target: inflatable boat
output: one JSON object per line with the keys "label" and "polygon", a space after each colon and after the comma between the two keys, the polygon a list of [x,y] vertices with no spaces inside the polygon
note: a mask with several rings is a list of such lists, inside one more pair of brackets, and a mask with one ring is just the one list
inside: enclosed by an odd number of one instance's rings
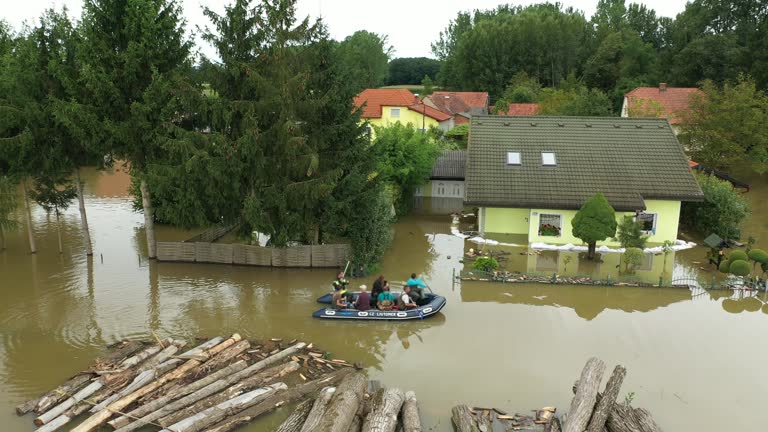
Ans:
{"label": "inflatable boat", "polygon": [[[361,311],[354,309],[334,309],[330,307],[332,300],[332,294],[327,294],[317,299],[318,302],[330,305],[313,313],[313,317],[317,318],[330,319],[369,320],[388,320],[392,321],[407,320],[415,320],[428,318],[436,314],[445,306],[446,300],[443,296],[430,293],[425,293],[424,304],[415,309],[405,310],[396,310],[384,311],[376,309],[371,309],[367,311]],[[358,292],[353,293],[356,300]],[[392,293],[397,297],[400,293]]]}

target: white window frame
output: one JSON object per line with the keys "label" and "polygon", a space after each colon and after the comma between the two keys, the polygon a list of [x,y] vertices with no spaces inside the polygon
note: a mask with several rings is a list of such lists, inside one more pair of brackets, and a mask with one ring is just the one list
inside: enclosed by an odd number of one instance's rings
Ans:
{"label": "white window frame", "polygon": [[390,117],[393,118],[400,118],[401,113],[401,109],[399,108],[390,108]]}
{"label": "white window frame", "polygon": [[[557,166],[556,156],[555,152],[551,151],[541,152],[542,165],[545,166]],[[548,160],[549,156],[551,156],[551,161]]]}
{"label": "white window frame", "polygon": [[642,223],[639,219],[641,215],[651,215],[653,216],[653,220],[652,229],[650,230],[646,230],[642,229],[642,232],[646,234],[650,234],[652,235],[656,233],[658,220],[658,213],[652,212],[638,212],[635,217],[635,221]]}
{"label": "white window frame", "polygon": [[520,166],[522,161],[521,154],[521,152],[517,151],[508,151],[507,154],[507,165],[514,166]]}
{"label": "white window frame", "polygon": [[[538,237],[547,238],[551,237],[556,238],[562,237],[563,225],[563,215],[558,213],[542,213],[540,212],[538,216],[538,225],[536,228],[536,233]],[[559,228],[560,228],[558,236],[546,236],[539,233],[542,225],[542,216],[557,216],[559,219]]]}

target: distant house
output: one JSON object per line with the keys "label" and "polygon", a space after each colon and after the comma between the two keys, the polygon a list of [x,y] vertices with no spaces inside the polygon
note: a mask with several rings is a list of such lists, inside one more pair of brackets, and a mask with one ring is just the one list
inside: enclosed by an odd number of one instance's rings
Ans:
{"label": "distant house", "polygon": [[702,91],[697,88],[668,87],[666,83],[662,83],[657,87],[639,87],[625,94],[621,117],[652,117],[667,118],[672,125],[674,132],[678,135],[684,115],[690,108],[690,100],[692,95],[696,94],[703,95]]}
{"label": "distant house", "polygon": [[489,113],[489,94],[486,92],[448,92],[438,91],[424,98],[424,102],[431,107],[436,109],[453,117],[455,125],[468,123],[473,115],[483,115]]}
{"label": "distant house", "polygon": [[464,185],[466,165],[466,151],[462,150],[445,150],[439,156],[434,165],[428,182],[417,189],[416,196],[443,198],[458,198],[463,199],[465,195],[465,189]]}
{"label": "distant house", "polygon": [[512,103],[507,105],[507,109],[499,109],[497,115],[520,116],[533,116],[538,115],[540,107],[539,104],[533,103]]}
{"label": "distant house", "polygon": [[[478,208],[478,227],[481,233],[515,234],[525,236],[528,242],[541,242],[559,244],[582,244],[572,233],[571,220],[584,202],[598,192],[602,192],[617,212],[617,221],[625,215],[635,216],[642,224],[651,244],[677,238],[681,201],[702,201],[703,195],[691,171],[687,159],[668,122],[662,119],[570,117],[540,117],[475,116],[472,120],[467,156],[465,205]],[[604,244],[617,244],[607,240]]]}
{"label": "distant house", "polygon": [[387,126],[398,122],[405,125],[409,124],[418,129],[427,129],[434,127],[447,131],[453,127],[453,117],[421,102],[413,93],[406,89],[366,89],[355,97],[354,102],[356,106],[362,108],[362,118],[375,126]]}

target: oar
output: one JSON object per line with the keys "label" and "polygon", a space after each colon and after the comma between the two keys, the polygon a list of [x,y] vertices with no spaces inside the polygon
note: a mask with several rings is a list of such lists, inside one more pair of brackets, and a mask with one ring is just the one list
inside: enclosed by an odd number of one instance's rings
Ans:
{"label": "oar", "polygon": [[350,261],[347,261],[346,265],[343,272],[343,275],[346,276],[346,273],[350,264]]}

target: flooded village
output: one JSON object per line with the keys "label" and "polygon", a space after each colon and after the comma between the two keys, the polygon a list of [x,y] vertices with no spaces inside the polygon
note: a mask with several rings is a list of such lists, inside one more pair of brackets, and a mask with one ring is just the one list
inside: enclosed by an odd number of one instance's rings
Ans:
{"label": "flooded village", "polygon": [[[762,6],[734,3],[734,15],[700,0],[659,9],[620,0],[567,4],[489,4],[430,17],[440,28],[414,30],[406,44],[389,11],[379,11],[389,37],[369,18],[350,18],[366,1],[312,13],[301,0],[234,0],[206,7],[173,0],[64,0],[62,9],[3,11],[0,21],[0,432],[100,431],[388,432],[625,432],[758,430],[768,384],[766,334],[768,327],[768,138],[768,79],[755,56],[768,30],[768,11]],[[418,50],[411,58],[394,50]]]}

